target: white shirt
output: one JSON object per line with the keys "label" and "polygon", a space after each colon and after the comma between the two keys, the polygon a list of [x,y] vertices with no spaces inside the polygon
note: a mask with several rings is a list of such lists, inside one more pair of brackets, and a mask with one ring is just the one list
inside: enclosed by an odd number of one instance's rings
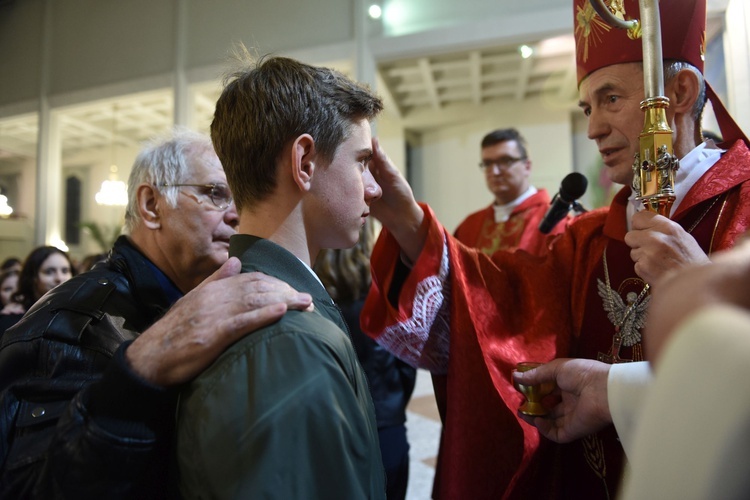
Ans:
{"label": "white shirt", "polygon": [[509,203],[503,205],[493,204],[494,212],[494,219],[496,223],[506,222],[515,208],[528,198],[537,193],[537,189],[533,186],[530,186],[526,191],[514,200]]}

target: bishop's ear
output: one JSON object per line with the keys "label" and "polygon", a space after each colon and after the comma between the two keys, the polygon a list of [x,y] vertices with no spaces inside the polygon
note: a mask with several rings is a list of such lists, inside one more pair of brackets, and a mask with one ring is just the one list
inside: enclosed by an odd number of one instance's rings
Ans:
{"label": "bishop's ear", "polygon": [[291,153],[292,173],[295,182],[302,191],[309,191],[315,168],[315,159],[316,153],[315,142],[312,136],[308,134],[302,134],[293,141]]}
{"label": "bishop's ear", "polygon": [[676,74],[672,80],[672,87],[673,97],[670,101],[670,107],[677,113],[687,113],[692,114],[695,103],[699,97],[700,87],[699,77],[691,69],[682,69]]}

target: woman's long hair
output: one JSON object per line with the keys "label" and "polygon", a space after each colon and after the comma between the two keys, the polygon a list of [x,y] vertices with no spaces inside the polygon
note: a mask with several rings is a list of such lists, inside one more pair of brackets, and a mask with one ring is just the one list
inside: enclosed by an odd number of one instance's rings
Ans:
{"label": "woman's long hair", "polygon": [[315,270],[331,297],[338,302],[347,303],[356,301],[365,297],[369,289],[371,281],[370,266],[370,256],[374,245],[375,235],[374,223],[368,218],[362,230],[359,240],[356,245],[348,249],[329,249],[321,251],[315,263]]}
{"label": "woman's long hair", "polygon": [[17,290],[12,296],[12,301],[16,302],[22,305],[26,311],[41,297],[36,297],[35,286],[41,266],[48,257],[53,254],[58,253],[65,257],[69,264],[72,277],[76,274],[75,268],[70,258],[67,253],[53,246],[42,246],[34,249],[27,257],[20,272]]}

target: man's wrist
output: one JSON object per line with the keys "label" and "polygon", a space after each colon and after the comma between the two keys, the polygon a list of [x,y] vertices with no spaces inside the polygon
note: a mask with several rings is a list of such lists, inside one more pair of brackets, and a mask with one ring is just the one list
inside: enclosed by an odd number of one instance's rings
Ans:
{"label": "man's wrist", "polygon": [[393,226],[388,228],[391,233],[398,243],[402,251],[402,255],[411,263],[416,262],[423,248],[427,238],[428,228],[424,211],[416,202],[407,215],[401,218],[399,224]]}

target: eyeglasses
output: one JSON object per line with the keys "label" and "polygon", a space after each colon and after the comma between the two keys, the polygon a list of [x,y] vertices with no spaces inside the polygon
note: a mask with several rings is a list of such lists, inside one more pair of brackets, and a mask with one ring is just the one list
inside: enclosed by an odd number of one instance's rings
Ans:
{"label": "eyeglasses", "polygon": [[[182,183],[180,184],[162,184],[157,187],[191,187],[202,188],[202,195],[210,198],[213,205],[222,210],[227,209],[232,204],[233,200],[231,192],[226,184],[215,183],[211,184],[194,184]],[[200,198],[195,198],[199,204],[203,202]]]}
{"label": "eyeglasses", "polygon": [[490,169],[494,166],[498,166],[499,169],[503,170],[508,169],[517,162],[522,161],[528,159],[525,157],[520,157],[518,158],[510,156],[503,156],[498,158],[482,160],[478,165],[481,169]]}

